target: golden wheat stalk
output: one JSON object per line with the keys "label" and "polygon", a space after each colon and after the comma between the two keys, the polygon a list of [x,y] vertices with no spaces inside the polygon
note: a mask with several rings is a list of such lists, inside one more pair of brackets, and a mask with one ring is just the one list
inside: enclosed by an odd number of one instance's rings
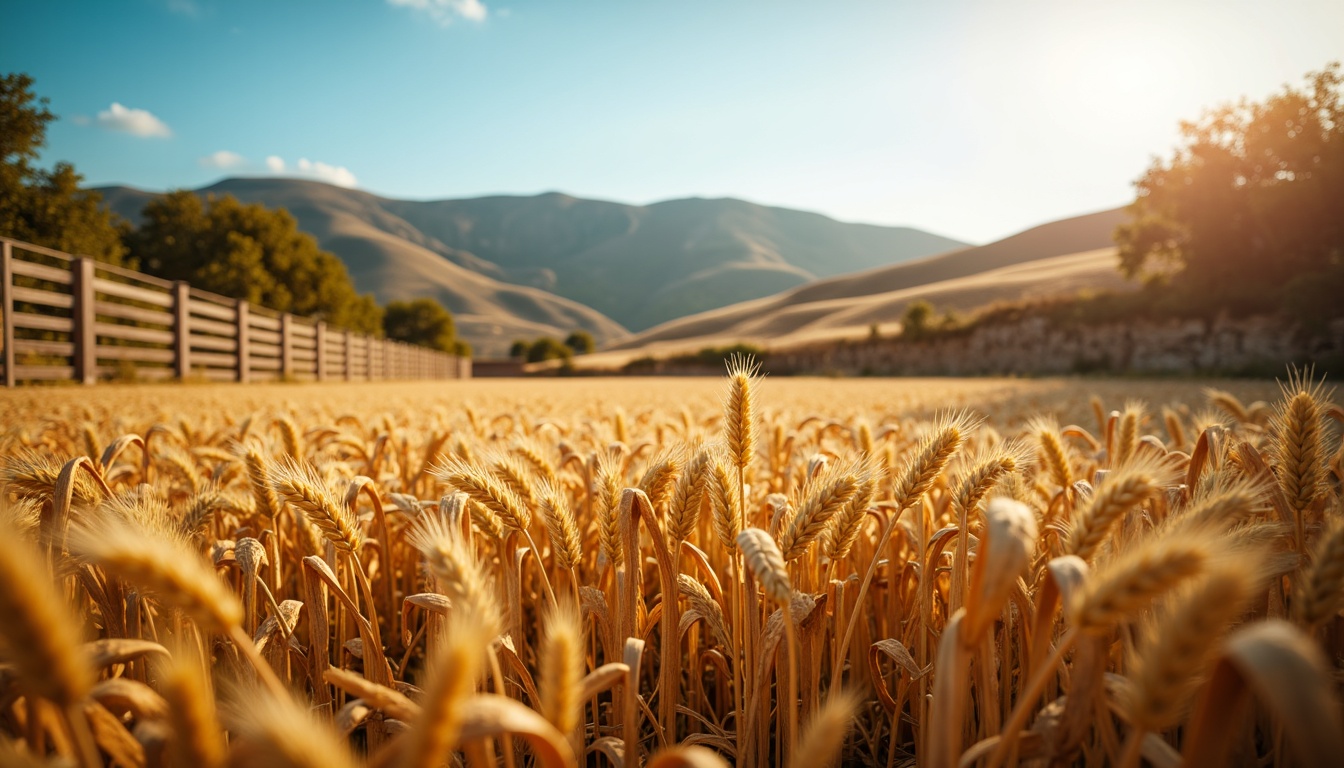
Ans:
{"label": "golden wheat stalk", "polygon": [[1344,518],[1337,514],[1322,533],[1312,553],[1310,564],[1301,574],[1295,609],[1296,616],[1303,625],[1313,630],[1338,615],[1344,600]]}
{"label": "golden wheat stalk", "polygon": [[542,480],[537,495],[547,531],[551,544],[553,557],[556,565],[563,569],[572,570],[578,565],[582,557],[581,544],[581,535],[573,512],[565,495],[550,480]]}
{"label": "golden wheat stalk", "polygon": [[538,660],[540,705],[540,712],[557,730],[566,735],[574,734],[578,727],[582,707],[581,690],[584,667],[584,637],[578,613],[574,605],[563,603],[548,615]]}
{"label": "golden wheat stalk", "polygon": [[464,460],[449,460],[445,463],[437,466],[431,471],[437,478],[452,487],[467,494],[472,500],[494,514],[508,529],[519,532],[529,530],[531,519],[530,510],[507,483],[490,472]]}
{"label": "golden wheat stalk", "polygon": [[502,621],[495,593],[482,567],[475,556],[466,546],[459,533],[437,516],[423,515],[412,524],[407,534],[407,542],[421,554],[425,564],[436,580],[438,587],[452,602],[454,614],[468,615],[491,639],[500,632]]}
{"label": "golden wheat stalk", "polygon": [[218,768],[225,764],[226,750],[217,716],[213,691],[202,667],[202,661],[185,648],[175,652],[163,671],[161,678],[161,690],[168,705],[168,718],[172,728],[172,735],[169,741],[170,764],[206,768]]}
{"label": "golden wheat stalk", "polygon": [[274,467],[271,473],[272,485],[279,497],[302,513],[336,549],[357,554],[363,541],[363,534],[351,510],[331,493],[326,482],[314,467],[306,462],[289,460]]}
{"label": "golden wheat stalk", "polygon": [[442,763],[445,754],[458,745],[464,716],[488,651],[492,630],[479,623],[479,614],[457,617],[440,646],[432,650],[427,668],[420,717],[413,723],[403,743],[398,765],[414,768],[434,768]]}
{"label": "golden wheat stalk", "polygon": [[781,535],[780,544],[785,560],[792,561],[802,556],[808,548],[826,529],[831,519],[855,496],[861,481],[859,469],[851,465],[830,469],[815,482],[810,484],[808,494],[802,501],[796,513]]}
{"label": "golden wheat stalk", "polygon": [[729,391],[724,403],[724,438],[730,463],[741,473],[751,464],[755,454],[755,386],[759,378],[760,364],[747,356],[735,355],[728,360]]}
{"label": "golden wheat stalk", "polygon": [[720,544],[730,551],[734,550],[736,537],[742,530],[743,518],[735,483],[730,476],[728,467],[723,461],[713,460],[711,467],[708,488],[712,506],[712,515],[713,527]]}
{"label": "golden wheat stalk", "polygon": [[1140,462],[1125,465],[1107,475],[1088,502],[1078,511],[1064,549],[1065,554],[1076,555],[1085,561],[1091,561],[1116,525],[1123,517],[1157,494],[1162,488],[1162,467],[1152,462]]}
{"label": "golden wheat stalk", "polygon": [[711,454],[703,448],[696,451],[689,460],[674,486],[667,513],[667,531],[670,544],[676,547],[688,539],[698,524],[702,506],[708,489]]}
{"label": "golden wheat stalk", "polygon": [[0,595],[0,635],[3,639],[6,658],[11,662],[20,684],[20,689],[65,707],[73,706],[88,694],[93,684],[94,675],[80,646],[80,628],[65,607],[65,602],[47,578],[48,571],[42,561],[26,542],[12,535],[2,535],[0,539]]}

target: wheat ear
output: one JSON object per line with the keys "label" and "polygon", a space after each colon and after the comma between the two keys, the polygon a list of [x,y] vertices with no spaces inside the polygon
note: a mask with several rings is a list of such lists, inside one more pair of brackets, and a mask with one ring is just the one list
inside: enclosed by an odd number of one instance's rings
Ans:
{"label": "wheat ear", "polygon": [[750,465],[754,457],[756,440],[754,419],[755,409],[755,386],[759,377],[759,363],[748,356],[734,355],[728,362],[729,391],[724,403],[724,436],[730,462],[741,472]]}
{"label": "wheat ear", "polygon": [[474,464],[461,460],[451,460],[431,470],[433,474],[445,483],[467,494],[472,500],[496,515],[505,526],[514,531],[526,531],[530,526],[530,511],[523,501],[505,481]]}
{"label": "wheat ear", "polygon": [[702,449],[697,451],[686,464],[673,489],[672,496],[668,506],[667,521],[667,529],[670,546],[674,547],[689,538],[698,523],[702,505],[707,491],[709,467],[711,457],[707,450]]}
{"label": "wheat ear", "polygon": [[538,661],[540,706],[542,715],[563,734],[570,735],[578,728],[580,711],[582,707],[581,693],[584,668],[584,637],[578,614],[572,604],[562,603],[548,615]]}
{"label": "wheat ear", "polygon": [[812,716],[805,727],[797,745],[788,759],[788,768],[825,768],[835,764],[840,755],[855,715],[862,699],[852,690],[831,692],[826,701]]}
{"label": "wheat ear", "polygon": [[780,547],[786,561],[792,561],[802,556],[808,548],[826,529],[830,521],[854,496],[860,484],[859,470],[852,465],[827,470],[816,482],[811,483],[808,494],[780,537]]}
{"label": "wheat ear", "polygon": [[767,596],[774,601],[781,602],[788,600],[792,593],[792,589],[784,557],[776,544],[767,531],[757,528],[746,528],[737,535],[736,540],[748,567],[763,587]]}
{"label": "wheat ear", "polygon": [[355,768],[356,763],[342,739],[326,724],[318,721],[306,705],[301,704],[285,693],[267,695],[239,690],[233,693],[225,714],[230,730],[236,737],[230,749],[230,764],[257,768]]}
{"label": "wheat ear", "polygon": [[329,491],[325,482],[314,467],[306,462],[288,460],[272,470],[272,485],[280,498],[300,511],[336,548],[346,552],[358,553],[363,540],[363,535],[350,509]]}
{"label": "wheat ear", "polygon": [[491,631],[479,623],[478,617],[464,616],[454,621],[439,648],[432,649],[419,719],[413,723],[404,742],[398,764],[412,768],[435,768],[442,763],[444,756],[457,745],[467,702],[474,690],[488,650]]}
{"label": "wheat ear", "polygon": [[1208,662],[1217,649],[1219,638],[1242,612],[1246,601],[1255,587],[1257,566],[1243,557],[1215,568],[1173,602],[1152,639],[1143,645],[1131,668],[1134,685],[1129,711],[1130,722],[1139,730],[1161,731],[1177,722]]}
{"label": "wheat ear", "polygon": [[1302,572],[1295,614],[1300,621],[1310,629],[1314,629],[1337,615],[1344,600],[1344,518],[1337,516],[1330,522],[1314,548],[1310,565]]}
{"label": "wheat ear", "polygon": [[539,505],[542,511],[555,562],[561,568],[569,570],[575,568],[581,558],[581,535],[573,512],[564,494],[551,481],[542,479],[538,493]]}
{"label": "wheat ear", "polygon": [[1158,468],[1151,463],[1142,462],[1123,466],[1107,475],[1092,497],[1078,513],[1065,546],[1065,553],[1076,555],[1086,561],[1091,561],[1114,527],[1126,514],[1157,494],[1161,488]]}
{"label": "wheat ear", "polygon": [[492,639],[499,632],[502,622],[496,598],[480,564],[462,540],[460,534],[437,516],[424,515],[413,523],[407,534],[407,542],[421,553],[426,565],[435,578],[439,589],[451,600],[455,613],[474,616],[475,620]]}
{"label": "wheat ear", "polygon": [[184,649],[179,649],[172,657],[161,677],[161,691],[168,704],[169,721],[172,727],[172,736],[169,742],[170,765],[216,768],[225,764],[225,747],[216,711],[214,694],[201,666],[202,662]]}

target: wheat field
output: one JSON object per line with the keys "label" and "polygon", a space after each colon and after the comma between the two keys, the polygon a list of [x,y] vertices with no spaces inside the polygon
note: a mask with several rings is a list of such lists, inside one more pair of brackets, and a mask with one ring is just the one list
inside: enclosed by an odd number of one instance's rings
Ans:
{"label": "wheat field", "polygon": [[1340,700],[1344,551],[1339,408],[1321,381],[1297,372],[1275,382],[760,379],[747,361],[735,361],[722,379],[527,380],[430,383],[25,389],[1,393],[0,764],[100,766],[672,766],[1337,765],[1344,748]]}

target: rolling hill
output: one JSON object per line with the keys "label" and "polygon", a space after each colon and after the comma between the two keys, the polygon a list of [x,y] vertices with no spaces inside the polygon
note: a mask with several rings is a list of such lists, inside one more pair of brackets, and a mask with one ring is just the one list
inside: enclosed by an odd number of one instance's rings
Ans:
{"label": "rolling hill", "polygon": [[893,264],[955,248],[965,244],[915,229],[842,223],[818,214],[764,206],[733,199],[681,199],[640,206],[587,200],[552,193],[531,197],[497,197],[429,202],[384,201],[384,207],[449,248],[474,254],[503,269],[510,279],[536,285],[588,305],[635,331],[686,315],[776,293],[823,278]]}
{"label": "rolling hill", "polygon": [[[260,183],[254,186],[245,179],[199,190],[203,193],[232,194],[245,202],[261,202],[271,207],[286,207],[298,221],[300,229],[313,235],[322,247],[341,257],[360,292],[372,292],[380,302],[429,296],[437,299],[454,313],[458,335],[470,342],[478,356],[504,357],[513,339],[549,335],[562,338],[575,328],[589,331],[599,343],[608,343],[629,334],[622,326],[595,310],[541,289],[504,282],[490,265],[467,254],[444,254],[411,226],[381,209],[374,195],[311,182],[289,181]],[[123,187],[101,188],[106,206],[133,221],[154,194]]]}
{"label": "rolling hill", "polygon": [[1118,272],[1111,234],[1126,214],[1120,208],[1045,224],[984,246],[966,248],[920,260],[819,281],[783,293],[672,321],[614,344],[607,364],[619,363],[618,357],[631,357],[629,353],[662,354],[744,341],[782,346],[821,339],[861,336],[873,325],[897,325],[908,302],[926,298],[940,310],[968,311],[990,303],[1072,293],[1084,289],[1122,288],[1126,283]]}
{"label": "rolling hill", "polygon": [[[588,329],[601,345],[679,317],[773,294],[824,278],[926,256],[964,244],[914,229],[844,223],[816,214],[757,205],[739,200],[683,199],[642,206],[579,199],[555,193],[524,197],[503,196],[437,201],[398,200],[310,181],[264,178],[234,178],[195,191],[201,194],[231,194],[241,200],[289,209],[303,229],[345,262],[360,292],[373,292],[380,302],[426,295],[437,297],[457,315],[460,333],[483,355],[501,355],[514,337],[566,334],[576,328]],[[107,206],[134,222],[152,194],[120,186],[100,189]]]}

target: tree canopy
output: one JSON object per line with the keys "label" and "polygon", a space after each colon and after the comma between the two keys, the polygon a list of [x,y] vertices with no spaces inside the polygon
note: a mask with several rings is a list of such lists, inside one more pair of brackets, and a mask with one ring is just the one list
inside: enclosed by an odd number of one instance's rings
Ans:
{"label": "tree canopy", "polygon": [[559,341],[551,337],[540,337],[531,343],[527,350],[526,357],[527,362],[540,362],[555,359],[567,360],[573,356],[573,350]]}
{"label": "tree canopy", "polygon": [[1132,219],[1117,230],[1121,269],[1127,276],[1170,287],[1186,296],[1199,295],[1210,305],[1237,310],[1265,309],[1269,303],[1301,311],[1329,311],[1344,284],[1344,88],[1339,63],[1309,74],[1303,87],[1288,86],[1260,103],[1244,101],[1210,111],[1197,121],[1182,124],[1183,143],[1168,160],[1157,159],[1136,183],[1137,198],[1128,208]]}
{"label": "tree canopy", "polygon": [[130,249],[145,271],[165,278],[185,280],[199,288],[255,303],[272,309],[325,320],[332,325],[372,335],[382,335],[382,312],[371,295],[358,295],[341,260],[320,248],[313,237],[298,230],[295,220],[286,210],[270,210],[259,204],[244,205],[232,196],[201,198],[190,191],[174,191],[145,205],[142,226],[126,237]]}
{"label": "tree canopy", "polygon": [[452,353],[458,351],[454,321],[448,310],[431,298],[421,298],[410,301],[393,301],[386,305],[383,318],[384,334],[389,338]]}
{"label": "tree canopy", "polygon": [[934,313],[934,308],[931,303],[923,299],[918,299],[907,305],[902,316],[902,333],[912,338],[921,336],[928,332]]}
{"label": "tree canopy", "polygon": [[594,338],[589,332],[582,330],[575,330],[568,335],[564,341],[565,346],[569,347],[574,353],[579,355],[592,353],[596,347]]}
{"label": "tree canopy", "polygon": [[97,192],[79,189],[82,178],[69,163],[59,162],[48,171],[34,166],[45,143],[47,125],[57,117],[47,109],[48,99],[37,97],[31,89],[34,81],[28,74],[0,74],[0,235],[119,265],[130,266],[122,240],[125,225],[100,206],[101,197]]}

